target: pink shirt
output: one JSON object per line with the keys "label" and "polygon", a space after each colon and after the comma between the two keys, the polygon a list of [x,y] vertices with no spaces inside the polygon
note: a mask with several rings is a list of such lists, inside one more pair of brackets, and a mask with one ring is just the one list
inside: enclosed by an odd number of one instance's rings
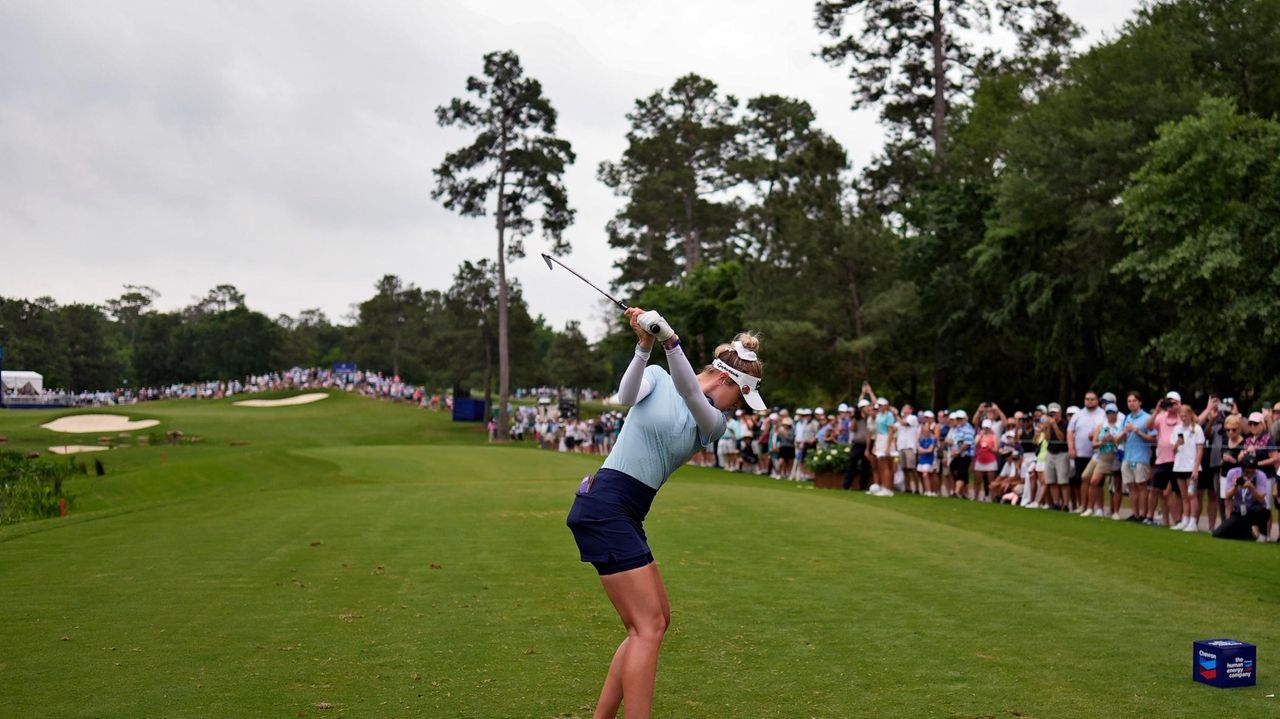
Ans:
{"label": "pink shirt", "polygon": [[1173,463],[1174,457],[1173,432],[1180,424],[1180,420],[1176,412],[1167,412],[1157,416],[1154,423],[1158,433],[1155,460],[1155,464]]}

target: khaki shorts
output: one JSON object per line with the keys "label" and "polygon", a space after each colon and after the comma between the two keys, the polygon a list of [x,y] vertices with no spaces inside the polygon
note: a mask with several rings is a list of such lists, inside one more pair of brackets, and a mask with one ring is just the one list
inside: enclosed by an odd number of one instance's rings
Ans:
{"label": "khaki shorts", "polygon": [[1100,453],[1094,460],[1096,463],[1095,472],[1099,472],[1105,475],[1116,474],[1119,470],[1117,456],[1115,452]]}
{"label": "khaki shorts", "polygon": [[1044,483],[1051,485],[1067,485],[1070,481],[1072,468],[1070,458],[1066,452],[1047,454]]}
{"label": "khaki shorts", "polygon": [[1151,477],[1151,466],[1147,463],[1143,463],[1121,462],[1121,474],[1124,486],[1129,486],[1133,484],[1147,484]]}
{"label": "khaki shorts", "polygon": [[900,468],[907,470],[913,470],[917,468],[917,454],[916,450],[910,449],[899,449]]}

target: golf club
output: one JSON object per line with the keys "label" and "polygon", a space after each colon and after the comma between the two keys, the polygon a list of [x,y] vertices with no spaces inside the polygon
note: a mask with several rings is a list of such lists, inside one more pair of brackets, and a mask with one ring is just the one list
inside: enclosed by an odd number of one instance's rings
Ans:
{"label": "golf club", "polygon": [[[630,308],[626,304],[605,292],[568,266],[545,253],[540,253],[550,270],[554,269],[552,263],[554,262],[577,277],[625,311]],[[657,334],[659,326],[655,324],[649,328],[650,333]]]}

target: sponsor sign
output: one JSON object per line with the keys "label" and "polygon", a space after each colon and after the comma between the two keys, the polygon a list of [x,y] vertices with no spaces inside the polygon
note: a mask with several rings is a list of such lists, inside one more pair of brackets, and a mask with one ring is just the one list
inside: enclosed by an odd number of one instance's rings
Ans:
{"label": "sponsor sign", "polygon": [[1193,667],[1192,676],[1195,681],[1221,688],[1252,686],[1256,685],[1256,646],[1230,639],[1212,639],[1193,642]]}

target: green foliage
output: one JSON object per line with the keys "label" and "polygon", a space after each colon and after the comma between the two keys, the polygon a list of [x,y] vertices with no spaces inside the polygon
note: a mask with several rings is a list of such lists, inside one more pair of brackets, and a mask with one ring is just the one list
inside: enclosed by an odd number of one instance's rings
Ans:
{"label": "green foliage", "polygon": [[816,448],[810,452],[806,453],[804,464],[811,471],[829,473],[844,473],[850,461],[850,445],[844,445],[834,444],[824,448]]}
{"label": "green foliage", "polygon": [[68,458],[45,460],[27,460],[20,452],[2,451],[0,455],[0,525],[58,516],[60,512],[60,500],[70,501],[63,487],[64,481],[75,472],[75,464]]}
{"label": "green foliage", "polygon": [[737,183],[729,168],[739,151],[734,113],[738,101],[732,96],[721,96],[715,82],[691,73],[676,80],[671,88],[636,101],[635,109],[626,116],[632,125],[627,135],[628,145],[620,161],[600,163],[598,179],[628,201],[607,227],[610,246],[625,252],[616,265],[620,273],[615,285],[633,287],[674,281],[700,264],[717,262],[733,258],[730,241],[735,221],[734,205],[723,193]]}
{"label": "green foliage", "polygon": [[1234,101],[1206,97],[1195,114],[1159,127],[1159,139],[1148,147],[1146,160],[1123,195],[1124,230],[1132,249],[1114,270],[1124,281],[1141,283],[1145,304],[1156,321],[1146,349],[1168,366],[1182,367],[1207,379],[1233,375],[1232,369],[1269,367],[1280,338],[1274,319],[1280,311],[1280,268],[1275,260],[1280,256],[1280,122],[1237,112]]}

